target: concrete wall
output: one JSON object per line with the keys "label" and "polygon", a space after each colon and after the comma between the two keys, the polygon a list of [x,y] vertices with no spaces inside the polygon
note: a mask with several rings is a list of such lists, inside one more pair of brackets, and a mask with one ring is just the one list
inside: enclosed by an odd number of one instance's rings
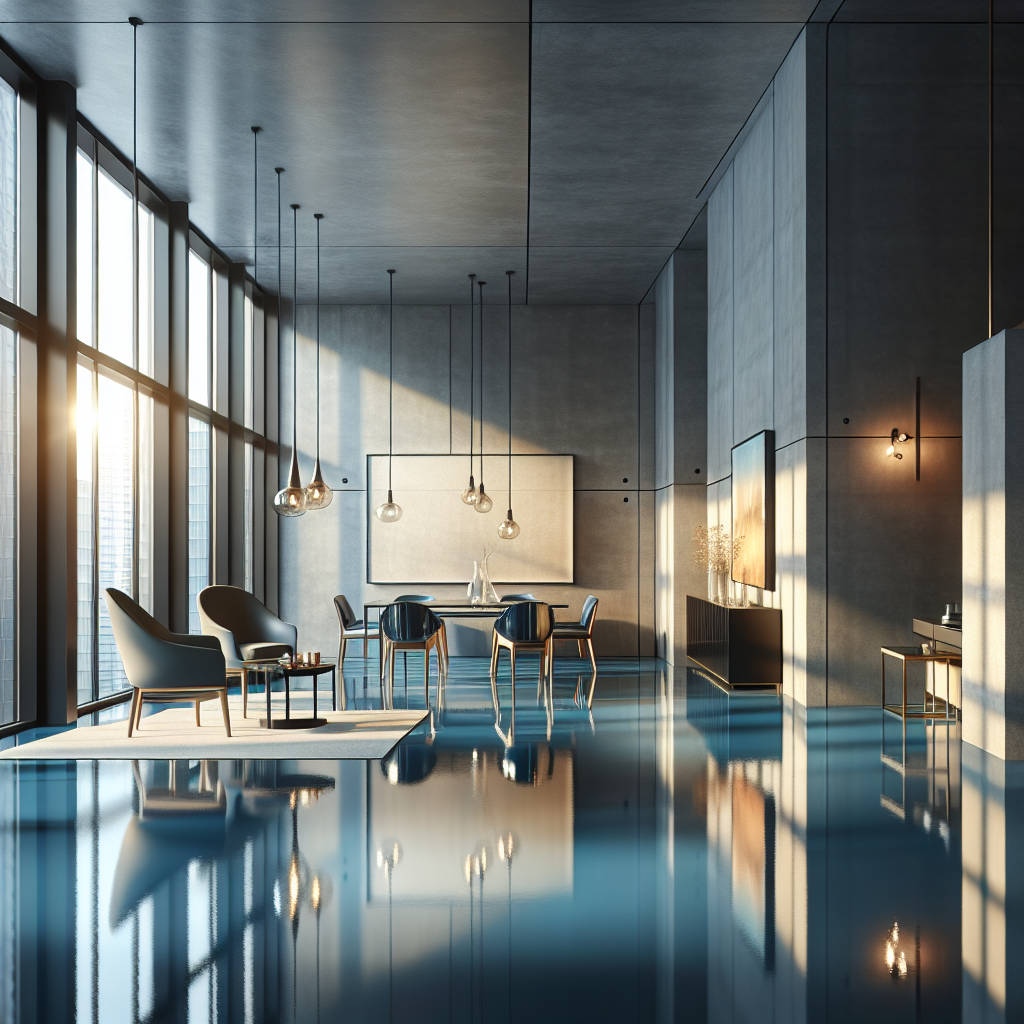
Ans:
{"label": "concrete wall", "polygon": [[[654,307],[513,307],[513,452],[571,454],[575,457],[574,584],[531,587],[539,598],[570,605],[558,618],[578,617],[589,592],[600,598],[595,644],[598,656],[632,656],[653,654],[654,470],[653,361]],[[388,451],[388,309],[375,306],[321,307],[321,455],[325,479],[335,492],[331,507],[280,523],[281,615],[299,625],[301,645],[333,653],[339,640],[332,598],[342,592],[358,610],[364,600],[389,600],[403,589],[366,584],[366,455]],[[394,341],[394,453],[465,453],[468,478],[470,417],[469,314],[468,306],[396,306]],[[484,441],[488,455],[507,451],[507,312],[504,305],[484,306]],[[315,447],[315,307],[300,306],[298,313],[299,452],[303,478],[309,479]],[[291,343],[286,331],[280,360],[282,464],[286,469],[291,441]],[[450,631],[457,653],[488,653],[482,631],[465,626]],[[495,503],[491,516],[496,531],[506,507],[504,478],[485,481]],[[465,586],[441,586],[430,589],[437,598],[464,598]]]}
{"label": "concrete wall", "polygon": [[[806,704],[874,704],[878,699],[880,645],[913,643],[912,616],[935,616],[961,596],[961,354],[986,336],[986,56],[984,26],[836,24],[807,26],[754,113],[747,137],[710,197],[708,208],[708,522],[730,519],[729,448],[761,428],[776,430],[777,582],[765,601],[783,609],[785,691]],[[1009,122],[1024,109],[1024,74],[1009,56],[1024,37],[1021,27],[1006,25],[997,33],[997,106],[995,327],[1017,324],[1024,313],[1024,297],[1009,283],[1024,272],[1019,236],[1023,214],[1014,175],[1024,151]],[[902,461],[885,457],[892,427],[920,436],[920,479],[914,442],[905,446]],[[916,425],[916,378],[921,379],[920,430]]]}
{"label": "concrete wall", "polygon": [[823,105],[819,85],[825,30],[813,25],[800,36],[754,114],[748,136],[710,197],[708,208],[708,464],[707,523],[731,528],[731,447],[767,428],[776,431],[776,578],[774,590],[749,596],[783,610],[784,692],[804,704],[818,705],[826,702],[824,654],[825,534],[824,525],[825,463],[823,438],[824,381],[823,280],[818,270],[823,264],[824,239],[819,208],[823,195]]}
{"label": "concrete wall", "polygon": [[706,455],[707,305],[707,252],[703,242],[693,248],[678,248],[655,285],[655,579],[655,622],[657,655],[675,666],[686,664],[685,601],[686,593],[706,594],[706,575],[692,560],[692,530],[705,522],[707,463]]}
{"label": "concrete wall", "polygon": [[1024,612],[1024,540],[1018,525],[1024,516],[1024,405],[1019,398],[1019,382],[1024,376],[1024,330],[1005,331],[963,354],[964,425],[963,496],[963,585],[964,607],[963,690],[963,739],[1001,758],[1024,760],[1024,647],[1020,627]]}

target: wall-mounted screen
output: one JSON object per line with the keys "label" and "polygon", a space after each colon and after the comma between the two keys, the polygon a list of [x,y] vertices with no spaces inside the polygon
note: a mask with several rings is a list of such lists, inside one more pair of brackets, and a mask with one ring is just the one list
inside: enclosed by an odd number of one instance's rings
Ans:
{"label": "wall-mounted screen", "polygon": [[774,431],[765,430],[732,449],[732,534],[734,550],[733,556],[732,579],[737,582],[773,591],[775,578],[775,539],[774,506],[775,502]]}
{"label": "wall-mounted screen", "polygon": [[[484,480],[494,505],[489,513],[479,513],[460,500],[469,478],[469,455],[393,456],[391,475],[394,501],[402,508],[402,517],[397,523],[381,523],[373,510],[386,500],[388,488],[388,456],[369,455],[367,471],[367,582],[377,584],[423,584],[466,583],[472,576],[474,562],[489,553],[488,570],[494,584],[573,583],[573,457],[569,455],[515,455],[512,460],[513,513],[522,531],[514,541],[498,540],[497,531],[507,509],[508,459],[500,456],[484,456]],[[480,464],[476,457],[473,469],[479,484]]]}

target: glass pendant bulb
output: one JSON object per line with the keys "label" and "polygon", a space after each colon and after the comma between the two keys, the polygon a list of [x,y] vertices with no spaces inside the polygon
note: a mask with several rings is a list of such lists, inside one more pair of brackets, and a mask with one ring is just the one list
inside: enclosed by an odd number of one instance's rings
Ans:
{"label": "glass pendant bulb", "polygon": [[296,453],[293,448],[289,475],[288,484],[275,495],[273,505],[275,512],[279,515],[287,517],[302,516],[306,509],[306,492],[301,483]]}
{"label": "glass pendant bulb", "polygon": [[493,500],[486,494],[483,481],[481,481],[474,506],[476,511],[480,513],[487,513],[493,508]]}
{"label": "glass pendant bulb", "polygon": [[333,497],[333,492],[323,480],[319,457],[317,457],[311,482],[305,487],[305,508],[311,510],[321,509],[330,505]]}
{"label": "glass pendant bulb", "polygon": [[498,527],[498,535],[500,539],[507,540],[512,540],[519,536],[520,531],[520,527],[514,520],[512,514],[512,510],[508,509],[506,518]]}
{"label": "glass pendant bulb", "polygon": [[472,473],[469,478],[469,485],[462,493],[461,498],[464,503],[471,506],[475,506],[478,498],[478,494]]}
{"label": "glass pendant bulb", "polygon": [[402,510],[400,506],[393,502],[392,490],[389,490],[386,502],[378,506],[375,510],[376,517],[383,523],[394,523],[401,519],[402,515]]}

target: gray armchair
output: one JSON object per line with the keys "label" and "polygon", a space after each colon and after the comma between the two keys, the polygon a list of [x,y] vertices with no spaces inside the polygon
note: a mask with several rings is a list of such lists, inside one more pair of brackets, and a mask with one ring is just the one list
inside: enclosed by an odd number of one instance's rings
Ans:
{"label": "gray armchair", "polygon": [[197,727],[200,723],[199,706],[201,701],[220,698],[226,734],[231,735],[227,695],[227,681],[224,657],[216,640],[211,637],[173,634],[123,592],[110,587],[104,594],[115,639],[133,695],[128,724],[128,737],[140,726],[142,703],[147,702],[171,702],[194,701]]}
{"label": "gray armchair", "polygon": [[260,601],[243,589],[222,585],[215,585],[203,589],[197,596],[197,605],[203,633],[218,640],[225,660],[227,674],[240,676],[243,701],[243,717],[247,714],[248,674],[244,662],[276,660],[286,656],[293,657],[297,648],[297,630],[295,626],[285,622],[268,610]]}

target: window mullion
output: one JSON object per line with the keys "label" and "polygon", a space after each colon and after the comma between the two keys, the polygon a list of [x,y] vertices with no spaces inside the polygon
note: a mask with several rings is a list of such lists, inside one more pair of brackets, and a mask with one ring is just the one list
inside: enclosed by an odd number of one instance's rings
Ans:
{"label": "window mullion", "polygon": [[99,496],[100,482],[99,478],[98,379],[97,367],[94,363],[91,371],[92,385],[92,406],[90,411],[92,455],[93,549],[93,563],[92,582],[93,586],[92,621],[93,636],[92,645],[92,700],[99,700],[99,639],[100,635],[99,582],[100,523],[99,510]]}
{"label": "window mullion", "polygon": [[133,521],[132,536],[132,597],[138,603],[140,599],[139,586],[139,524],[140,520],[139,511],[139,400],[138,385],[134,384],[132,389],[133,401],[132,476],[133,495],[132,500],[132,517]]}

